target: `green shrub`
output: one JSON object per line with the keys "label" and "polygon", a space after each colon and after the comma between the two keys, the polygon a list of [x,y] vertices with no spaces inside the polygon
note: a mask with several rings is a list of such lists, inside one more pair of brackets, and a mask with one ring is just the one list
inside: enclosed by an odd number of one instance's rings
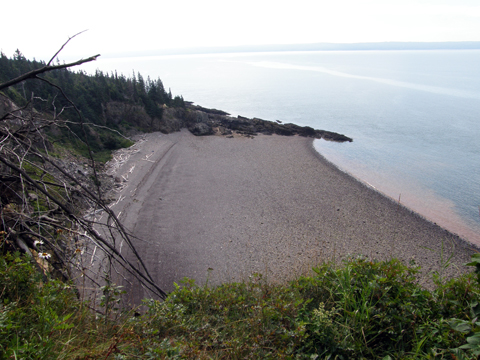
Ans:
{"label": "green shrub", "polygon": [[424,290],[416,282],[417,269],[408,267],[396,260],[379,262],[362,259],[351,259],[340,266],[325,264],[315,269],[316,276],[301,277],[287,284],[269,284],[258,274],[253,274],[246,282],[224,284],[218,287],[198,286],[193,280],[184,279],[164,301],[144,300],[146,314],[137,317],[118,306],[121,288],[109,282],[102,288],[103,294],[100,314],[88,309],[88,304],[78,300],[70,285],[51,280],[45,283],[28,257],[7,253],[0,260],[0,358],[47,359],[246,359],[453,359],[476,358],[479,348],[480,285],[473,273],[442,283],[433,291]]}
{"label": "green shrub", "polygon": [[30,359],[47,358],[56,352],[57,343],[56,338],[73,326],[69,320],[77,309],[78,304],[74,292],[69,285],[53,280],[43,284],[41,275],[37,270],[29,258],[18,253],[12,254],[8,253],[0,259],[0,353],[4,353],[4,358],[15,358]]}
{"label": "green shrub", "polygon": [[327,264],[316,269],[317,278],[300,278],[298,283],[303,295],[311,299],[309,307],[305,309],[301,318],[307,329],[303,351],[321,356],[338,356],[342,358],[382,358],[390,355],[403,358],[431,352],[445,351],[457,341],[461,341],[461,336],[452,338],[449,326],[442,316],[446,311],[443,303],[439,303],[435,294],[421,288],[416,282],[417,269],[410,268],[395,260],[384,262],[368,261],[364,259],[355,259],[347,261],[339,269]]}

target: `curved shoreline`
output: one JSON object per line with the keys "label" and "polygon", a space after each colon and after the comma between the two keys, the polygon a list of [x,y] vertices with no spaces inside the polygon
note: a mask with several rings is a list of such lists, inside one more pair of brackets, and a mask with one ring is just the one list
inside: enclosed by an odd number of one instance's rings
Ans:
{"label": "curved shoreline", "polygon": [[[228,138],[222,136],[196,137],[185,131],[168,135],[148,134],[136,153],[118,169],[117,176],[121,176],[135,166],[119,196],[121,200],[113,208],[132,232],[141,238],[137,243],[137,249],[161,287],[168,291],[184,277],[194,278],[201,283],[219,284],[226,281],[238,281],[256,272],[263,273],[270,281],[283,281],[310,270],[312,266],[324,261],[337,261],[350,255],[363,255],[369,258],[383,260],[395,257],[407,263],[413,261],[422,267],[422,282],[427,283],[430,271],[442,271],[442,263],[453,251],[452,264],[443,275],[450,277],[468,270],[462,265],[470,260],[474,248],[461,239],[369,187],[329,162],[314,149],[312,139],[295,136],[259,135],[253,138],[242,137]],[[141,288],[126,284],[135,304],[146,296]]]}
{"label": "curved shoreline", "polygon": [[[456,204],[433,193],[429,195],[424,193],[430,189],[416,188],[412,187],[410,182],[404,183],[391,178],[389,173],[376,172],[370,169],[364,174],[352,164],[348,162],[342,163],[342,158],[332,160],[321,153],[321,149],[317,149],[314,141],[312,145],[315,152],[321,156],[324,160],[330,163],[340,171],[356,179],[360,182],[390,199],[397,204],[400,202],[395,196],[399,194],[401,196],[401,205],[415,213],[426,220],[441,227],[460,238],[465,242],[480,250],[480,235],[459,216],[452,208]],[[377,178],[383,179],[379,182]],[[414,185],[421,186],[421,184],[415,184]],[[426,203],[430,204],[428,206],[424,205]]]}
{"label": "curved shoreline", "polygon": [[464,237],[460,234],[458,234],[439,223],[430,219],[426,216],[405,204],[400,202],[391,196],[364,180],[358,177],[351,173],[347,170],[342,168],[333,162],[329,160],[316,149],[314,145],[314,140],[312,140],[312,151],[323,161],[330,165],[338,171],[345,174],[346,176],[355,180],[368,189],[374,192],[379,194],[387,199],[391,201],[392,205],[399,206],[410,212],[414,215],[427,222],[442,229],[447,232],[452,236],[458,238],[459,243],[463,243],[466,248],[470,248],[480,252],[480,246]]}

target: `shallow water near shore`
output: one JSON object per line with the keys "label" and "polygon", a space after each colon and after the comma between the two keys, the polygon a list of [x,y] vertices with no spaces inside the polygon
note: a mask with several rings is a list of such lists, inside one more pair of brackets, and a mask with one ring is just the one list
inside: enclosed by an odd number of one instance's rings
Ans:
{"label": "shallow water near shore", "polygon": [[455,202],[439,195],[433,190],[427,187],[415,178],[415,174],[409,175],[407,171],[393,167],[386,162],[380,166],[377,162],[377,167],[372,168],[357,159],[358,153],[353,152],[342,153],[334,144],[323,141],[315,141],[314,147],[321,155],[334,164],[341,170],[355,177],[368,186],[389,197],[393,200],[413,210],[432,222],[436,223],[467,240],[480,246],[480,232],[474,218],[470,222],[467,216],[461,217]]}
{"label": "shallow water near shore", "polygon": [[117,69],[119,73],[131,74],[133,68],[144,76],[159,77],[172,92],[205,107],[221,109],[236,115],[289,122],[342,133],[355,139],[353,143],[340,144],[315,141],[315,148],[329,161],[429,219],[473,242],[480,244],[480,143],[478,139],[480,132],[480,50],[449,50],[445,51],[352,51],[261,53],[174,56],[115,59],[101,59],[94,66],[106,71]]}

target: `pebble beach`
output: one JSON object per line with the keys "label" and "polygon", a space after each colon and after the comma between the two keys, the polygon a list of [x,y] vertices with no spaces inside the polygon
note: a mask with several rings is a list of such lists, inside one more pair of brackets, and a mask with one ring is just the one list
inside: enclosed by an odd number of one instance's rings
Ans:
{"label": "pebble beach", "polygon": [[[286,281],[300,274],[308,274],[315,265],[327,261],[339,263],[350,256],[362,256],[372,260],[387,260],[393,258],[422,267],[419,281],[428,286],[431,273],[436,271],[448,278],[468,270],[465,266],[476,247],[363,184],[335,167],[314,150],[311,139],[298,136],[259,135],[254,137],[238,136],[231,138],[223,136],[197,137],[185,130],[167,135],[156,133],[146,134],[110,168],[117,181],[117,201],[112,207],[126,227],[136,236],[136,248],[154,278],[163,290],[169,291],[184,277],[193,278],[198,283],[215,285],[230,281],[241,281],[258,272],[270,282]],[[127,282],[126,289],[132,302],[137,303],[148,295],[143,289]],[[444,266],[449,258],[449,267]]]}

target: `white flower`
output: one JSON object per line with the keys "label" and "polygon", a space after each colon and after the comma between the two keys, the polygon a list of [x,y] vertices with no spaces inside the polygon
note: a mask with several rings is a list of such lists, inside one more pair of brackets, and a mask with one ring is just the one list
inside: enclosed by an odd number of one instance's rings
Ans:
{"label": "white flower", "polygon": [[40,253],[39,252],[39,257],[43,259],[47,259],[48,260],[51,256],[51,254],[44,252]]}
{"label": "white flower", "polygon": [[34,246],[41,245],[42,245],[45,243],[41,240],[37,240],[35,241],[34,242]]}

